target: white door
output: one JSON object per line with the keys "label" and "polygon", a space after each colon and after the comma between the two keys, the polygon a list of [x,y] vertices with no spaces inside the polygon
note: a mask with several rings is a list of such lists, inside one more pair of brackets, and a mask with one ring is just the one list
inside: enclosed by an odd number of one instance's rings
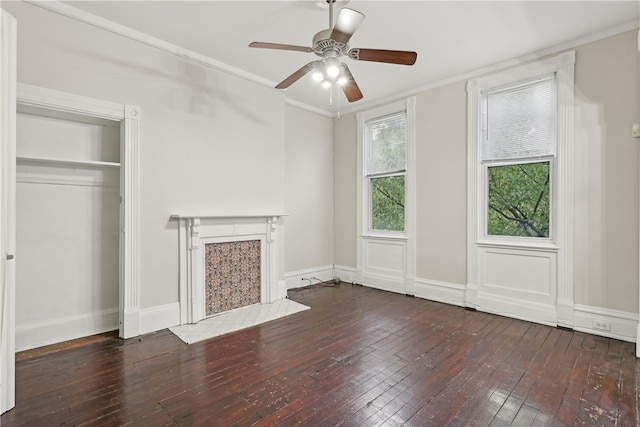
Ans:
{"label": "white door", "polygon": [[16,115],[16,20],[2,9],[1,13],[0,72],[0,93],[2,94],[0,104],[0,207],[0,413],[4,413],[15,406],[15,321],[14,304],[15,262],[13,258],[15,254],[15,141]]}

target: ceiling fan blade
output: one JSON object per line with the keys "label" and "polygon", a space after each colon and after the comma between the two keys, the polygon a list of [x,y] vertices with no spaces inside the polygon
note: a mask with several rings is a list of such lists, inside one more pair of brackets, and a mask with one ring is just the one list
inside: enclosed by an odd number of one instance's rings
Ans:
{"label": "ceiling fan blade", "polygon": [[299,46],[295,45],[272,43],[260,42],[253,42],[249,44],[249,47],[256,48],[274,49],[283,50],[297,51],[306,52],[313,52],[313,49],[311,47]]}
{"label": "ceiling fan blade", "polygon": [[417,53],[412,51],[383,50],[379,49],[369,49],[353,48],[348,53],[349,58],[355,60],[379,62],[404,65],[411,65],[415,64],[417,57]]}
{"label": "ceiling fan blade", "polygon": [[347,43],[365,17],[364,14],[349,8],[342,8],[340,11],[333,29],[331,33],[330,38],[338,42]]}
{"label": "ceiling fan blade", "polygon": [[277,89],[285,89],[297,81],[315,68],[315,64],[320,61],[312,61],[299,69],[291,75],[285,79],[276,86]]}
{"label": "ceiling fan blade", "polygon": [[359,100],[363,98],[363,95],[359,88],[348,67],[346,64],[342,63],[341,65],[343,74],[347,80],[344,84],[341,85],[344,93],[346,97],[349,102],[354,102]]}

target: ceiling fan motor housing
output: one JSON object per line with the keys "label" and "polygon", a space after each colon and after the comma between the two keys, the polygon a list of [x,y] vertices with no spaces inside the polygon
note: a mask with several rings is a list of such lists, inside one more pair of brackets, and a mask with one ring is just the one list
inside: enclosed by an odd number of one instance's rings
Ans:
{"label": "ceiling fan motor housing", "polygon": [[313,50],[315,54],[321,57],[337,57],[345,55],[349,49],[348,43],[337,42],[330,37],[332,30],[329,29],[318,32],[313,39]]}

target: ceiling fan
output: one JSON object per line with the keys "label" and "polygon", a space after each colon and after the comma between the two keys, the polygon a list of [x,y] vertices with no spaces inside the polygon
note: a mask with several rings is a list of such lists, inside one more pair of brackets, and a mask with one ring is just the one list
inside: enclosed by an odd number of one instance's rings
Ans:
{"label": "ceiling fan", "polygon": [[296,51],[314,53],[321,58],[305,65],[286,78],[275,87],[279,89],[285,89],[313,70],[313,79],[322,82],[323,86],[328,87],[335,83],[342,87],[344,93],[349,102],[359,101],[363,96],[347,65],[337,59],[343,56],[347,56],[353,60],[377,62],[405,65],[413,65],[417,58],[417,52],[407,51],[355,48],[350,48],[348,42],[365,17],[363,13],[347,8],[342,8],[339,13],[334,27],[333,22],[333,3],[337,0],[326,0],[329,5],[329,29],[318,32],[313,38],[312,47],[273,43],[259,42],[251,42],[248,47]]}

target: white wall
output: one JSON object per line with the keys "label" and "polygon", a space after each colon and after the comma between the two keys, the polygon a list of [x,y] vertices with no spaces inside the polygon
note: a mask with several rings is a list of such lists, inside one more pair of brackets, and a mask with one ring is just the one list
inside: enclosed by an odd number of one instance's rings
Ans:
{"label": "white wall", "polygon": [[340,119],[335,119],[334,145],[335,155],[335,182],[337,183],[335,191],[335,203],[336,209],[335,218],[335,265],[356,269],[356,249],[357,217],[356,209],[357,193],[355,172],[357,167],[356,135],[357,131],[356,114],[343,114]]}
{"label": "white wall", "polygon": [[18,81],[109,101],[140,106],[142,111],[142,139],[140,147],[140,220],[141,230],[140,299],[142,309],[178,302],[178,245],[177,224],[169,218],[172,213],[186,210],[211,211],[285,211],[285,118],[284,97],[280,92],[182,59],[162,51],[22,2],[3,2],[2,6],[18,20]]}
{"label": "white wall", "polygon": [[462,284],[466,283],[466,161],[466,95],[465,82],[457,82],[422,93],[417,97],[416,144],[416,187],[417,191],[416,272],[417,277],[445,283]]}
{"label": "white wall", "polygon": [[637,31],[631,31],[579,47],[576,52],[575,91],[576,100],[575,125],[576,168],[575,269],[575,301],[579,304],[638,313],[639,229],[639,157],[638,140],[631,136],[631,125],[640,118],[638,92],[639,73],[638,64]]}
{"label": "white wall", "polygon": [[[333,199],[334,185],[333,162],[333,119],[291,106],[286,106],[286,211],[289,215],[285,220],[285,272],[288,278],[288,286],[308,285],[309,281],[302,281],[302,277],[307,277],[327,274],[326,269],[331,269],[333,262],[334,224],[334,203]],[[327,281],[333,276],[329,271],[330,277],[318,277]]]}

